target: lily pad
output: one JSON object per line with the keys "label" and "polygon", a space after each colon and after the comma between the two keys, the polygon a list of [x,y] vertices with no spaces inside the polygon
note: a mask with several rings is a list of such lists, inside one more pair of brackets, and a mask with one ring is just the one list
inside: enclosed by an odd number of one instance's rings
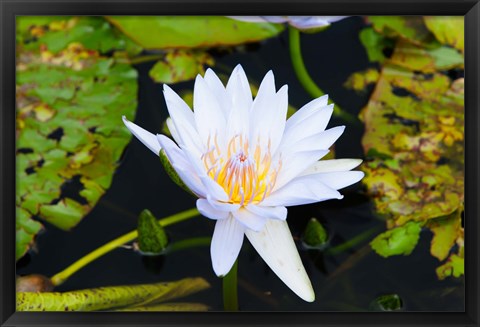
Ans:
{"label": "lily pad", "polygon": [[[374,29],[384,37],[395,41],[395,47],[391,57],[383,62],[377,83],[367,105],[361,110],[360,117],[366,125],[362,143],[367,159],[361,168],[367,174],[363,180],[374,201],[378,213],[385,217],[388,231],[378,237],[377,242],[372,242],[372,246],[383,256],[400,253],[409,253],[413,248],[408,247],[397,250],[387,251],[380,241],[394,234],[386,234],[392,231],[399,231],[413,223],[423,225],[434,233],[431,249],[431,254],[440,260],[445,260],[463,235],[463,229],[460,225],[460,215],[463,210],[464,190],[464,78],[453,79],[445,71],[453,69],[460,74],[464,64],[463,55],[454,48],[442,45],[442,40],[431,40],[432,33],[425,26],[421,17],[406,17],[394,18],[370,17]],[[405,236],[408,246],[414,246],[413,238]]]}
{"label": "lily pad", "polygon": [[[144,311],[146,306],[156,306],[160,303],[190,295],[206,289],[210,287],[209,283],[202,278],[186,278],[181,280],[173,282],[165,282],[153,284],[134,285],[105,287],[59,293],[61,292],[17,292],[17,311],[92,311],[111,310],[123,308],[134,311],[137,306],[139,311]],[[195,304],[192,308],[196,311],[200,308]],[[181,306],[185,310],[189,310],[189,306]]]}
{"label": "lily pad", "polygon": [[199,74],[204,74],[204,65],[212,66],[214,63],[213,58],[205,52],[177,50],[175,51],[167,52],[164,59],[157,62],[150,71],[149,74],[155,82],[171,84],[190,80],[194,79]]}
{"label": "lily pad", "polygon": [[66,48],[72,43],[80,43],[86,48],[104,53],[115,50],[120,50],[125,51],[132,55],[138,54],[143,49],[114,28],[104,18],[96,16],[85,16],[81,17],[59,16],[48,17],[40,16],[19,16],[17,19],[17,34],[20,35],[26,49],[31,50],[37,49],[40,45],[55,54]]}
{"label": "lily pad", "polygon": [[369,16],[368,19],[372,24],[373,29],[379,33],[388,37],[393,38],[397,37],[408,41],[411,43],[419,45],[430,46],[438,44],[434,36],[425,25],[422,16]]}
{"label": "lily pad", "polygon": [[200,48],[220,46],[229,46],[241,44],[249,42],[254,42],[273,37],[279,34],[285,28],[280,24],[276,24],[264,23],[254,24],[243,22],[220,16],[108,16],[107,19],[121,31],[142,47],[146,49]]}
{"label": "lily pad", "polygon": [[455,211],[452,215],[443,218],[433,219],[429,221],[429,227],[434,234],[431,245],[431,255],[442,261],[447,258],[458,237],[462,235],[460,220],[458,216],[460,211]]}
{"label": "lily pad", "polygon": [[435,36],[442,44],[449,45],[459,50],[463,53],[464,51],[464,19],[466,19],[462,16],[425,16],[424,21],[426,26]]}
{"label": "lily pad", "polygon": [[[38,38],[37,46],[18,44],[17,71],[17,185],[16,204],[18,209],[17,224],[17,259],[26,252],[32,244],[32,237],[41,229],[40,224],[30,218],[44,220],[64,230],[72,229],[94,206],[109,186],[121,155],[131,136],[118,121],[122,115],[133,118],[137,102],[137,73],[130,65],[118,63],[77,42],[68,43],[65,49],[55,53],[40,45],[51,31],[47,30],[45,35]],[[32,226],[25,235],[25,226]]]}
{"label": "lily pad", "polygon": [[405,225],[391,229],[379,235],[371,241],[370,245],[376,253],[384,257],[388,257],[394,255],[409,255],[414,249],[420,237],[421,225],[420,223],[412,222],[405,223]]}

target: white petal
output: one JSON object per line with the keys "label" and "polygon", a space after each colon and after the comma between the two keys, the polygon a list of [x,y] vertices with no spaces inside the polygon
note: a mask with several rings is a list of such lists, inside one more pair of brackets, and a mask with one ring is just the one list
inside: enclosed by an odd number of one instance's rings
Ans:
{"label": "white petal", "polygon": [[240,21],[247,22],[265,23],[266,21],[263,17],[259,16],[226,16],[226,17]]}
{"label": "white petal", "polygon": [[239,204],[235,204],[224,202],[220,202],[215,200],[209,195],[208,194],[207,199],[211,206],[217,210],[228,212],[237,211],[240,207],[240,205]]}
{"label": "white petal", "polygon": [[269,22],[274,23],[283,23],[288,21],[288,17],[286,16],[260,16],[264,19]]}
{"label": "white petal", "polygon": [[319,181],[311,179],[311,175],[306,176],[297,177],[286,185],[272,193],[260,203],[263,206],[292,206],[313,203],[331,199],[342,199],[343,197],[339,192],[331,188]]}
{"label": "white petal", "polygon": [[361,171],[346,171],[344,172],[320,173],[308,175],[309,178],[321,181],[323,183],[329,187],[336,190],[349,186],[358,182],[364,177],[364,173]]}
{"label": "white petal", "polygon": [[167,106],[170,116],[176,131],[176,140],[181,148],[187,147],[198,156],[205,152],[204,146],[201,141],[201,139],[196,129],[193,111],[188,106],[168,85],[164,84],[164,94]]}
{"label": "white petal", "polygon": [[211,247],[211,256],[213,269],[217,276],[221,277],[226,275],[230,270],[238,256],[240,250],[243,242],[245,228],[233,217],[229,217],[221,220],[217,220],[212,238]]}
{"label": "white petal", "polygon": [[139,140],[153,152],[158,156],[161,149],[161,147],[157,140],[155,135],[149,132],[135,124],[127,120],[125,116],[122,116],[122,119],[125,125],[134,136]]}
{"label": "white petal", "polygon": [[345,126],[338,126],[327,130],[313,135],[297,141],[297,142],[292,144],[287,148],[282,146],[282,152],[286,157],[289,153],[293,153],[303,151],[324,150],[328,150],[343,133],[345,129]]}
{"label": "white petal", "polygon": [[232,214],[235,218],[238,221],[247,228],[256,231],[260,231],[263,227],[264,226],[267,219],[267,218],[258,215],[243,208],[240,208],[239,210],[232,212]]}
{"label": "white petal", "polygon": [[320,110],[328,104],[328,95],[324,95],[311,101],[303,106],[294,113],[288,120],[286,124],[286,128],[291,128],[298,123],[306,119],[312,114],[318,110]]}
{"label": "white petal", "polygon": [[[282,141],[281,150],[289,147],[300,140],[318,133],[324,131],[328,123],[333,112],[333,105],[329,105],[316,110],[312,110],[309,115],[303,115],[302,119],[298,119],[296,123],[292,124],[289,124],[290,118],[287,122],[285,129],[284,135]],[[301,112],[297,112],[294,116],[300,113]]]}
{"label": "white petal", "polygon": [[233,109],[242,110],[240,109],[246,110],[250,109],[253,101],[250,86],[247,77],[242,67],[239,63],[233,71],[230,77],[226,87],[227,94],[230,98],[232,102]]}
{"label": "white petal", "polygon": [[194,169],[188,160],[186,159],[185,152],[180,149],[172,140],[163,135],[157,134],[157,138],[158,142],[164,150],[172,166],[185,184],[192,192],[198,196],[205,197],[206,195],[206,191],[198,176],[195,172]]}
{"label": "white petal", "polygon": [[288,107],[288,88],[285,84],[277,93],[275,90],[274,76],[271,70],[265,76],[259,88],[259,90],[252,106],[250,121],[251,126],[250,133],[250,138],[253,151],[258,144],[262,148],[270,147],[271,154],[275,152],[282,139]]}
{"label": "white petal", "polygon": [[208,195],[210,195],[214,200],[226,202],[230,199],[222,187],[215,181],[208,176],[206,175],[204,176],[200,176],[200,181],[201,179],[202,183],[206,189]]}
{"label": "white petal", "polygon": [[212,69],[208,68],[205,74],[204,79],[211,91],[215,96],[224,114],[225,119],[228,119],[228,114],[231,108],[231,104],[227,96],[225,87],[222,82]]}
{"label": "white petal", "polygon": [[209,202],[205,199],[198,199],[196,203],[197,208],[202,215],[208,218],[216,220],[219,219],[225,219],[229,217],[229,212],[225,211],[221,211],[216,209],[211,206]]}
{"label": "white petal", "polygon": [[324,16],[316,16],[318,17],[310,16],[289,16],[289,24],[299,29],[307,29],[321,27],[330,25],[330,22],[325,19],[324,20]]}
{"label": "white petal", "polygon": [[284,206],[270,207],[263,206],[251,204],[250,204],[246,206],[247,210],[259,216],[260,216],[264,217],[268,219],[272,219],[285,220],[287,217],[287,210]]}
{"label": "white petal", "polygon": [[261,232],[256,232],[249,230],[244,231],[247,237],[252,245],[267,264],[280,279],[294,292],[301,298],[308,302],[313,302],[315,298],[313,288],[304,268],[286,221],[276,220],[268,220]]}
{"label": "white petal", "polygon": [[362,159],[334,159],[330,160],[321,160],[316,162],[306,170],[302,172],[299,176],[308,175],[318,173],[337,172],[344,171],[348,171],[357,167],[362,163]]}
{"label": "white petal", "polygon": [[282,167],[279,172],[275,184],[274,191],[282,187],[290,181],[301,174],[304,171],[324,156],[330,151],[326,150],[315,150],[313,151],[304,151],[300,152],[290,153],[289,156],[282,159]]}
{"label": "white petal", "polygon": [[169,116],[166,120],[166,124],[168,128],[173,139],[174,139],[177,144],[180,144],[182,141],[179,134],[178,133],[172,119]]}
{"label": "white petal", "polygon": [[202,140],[204,145],[206,145],[208,149],[215,145],[215,136],[217,136],[218,142],[224,142],[225,126],[226,122],[224,114],[218,102],[217,98],[204,80],[200,75],[197,75],[194,87],[194,95],[193,99],[194,103],[194,116],[197,130]]}

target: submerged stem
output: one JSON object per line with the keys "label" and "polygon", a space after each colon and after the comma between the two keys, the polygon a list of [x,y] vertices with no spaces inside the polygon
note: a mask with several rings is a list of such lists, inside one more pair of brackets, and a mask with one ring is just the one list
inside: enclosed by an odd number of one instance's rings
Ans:
{"label": "submerged stem", "polygon": [[237,259],[229,272],[223,279],[223,293],[224,311],[238,311],[238,297],[237,290],[238,292],[237,275],[238,259]]}
{"label": "submerged stem", "polygon": [[[60,272],[51,277],[51,281],[55,287],[56,286],[60,285],[68,279],[68,278],[79,270],[98,258],[115,249],[137,238],[138,234],[137,230],[134,230],[117,238],[101,246],[78,260]],[[196,207],[188,210],[175,214],[159,220],[158,221],[163,227],[177,223],[194,217],[200,215]]]}
{"label": "submerged stem", "polygon": [[[322,96],[325,94],[318,86],[313,80],[309,74],[304,63],[301,51],[300,38],[300,31],[292,26],[289,26],[289,43],[290,55],[293,67],[297,77],[301,84],[304,88],[313,98],[317,98]],[[357,123],[358,121],[354,116],[349,113],[344,111],[336,104],[333,113],[333,115],[350,123]]]}
{"label": "submerged stem", "polygon": [[353,237],[345,242],[334,247],[330,248],[325,251],[326,254],[331,255],[336,255],[340,253],[350,249],[356,246],[372,236],[374,233],[378,232],[382,228],[377,226],[367,230]]}

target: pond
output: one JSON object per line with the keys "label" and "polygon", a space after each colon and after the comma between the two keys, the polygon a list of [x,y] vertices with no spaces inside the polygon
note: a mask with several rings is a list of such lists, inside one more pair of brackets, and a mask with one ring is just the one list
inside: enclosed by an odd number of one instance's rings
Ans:
{"label": "pond", "polygon": [[[410,255],[398,255],[384,258],[371,249],[369,242],[377,235],[386,230],[385,218],[376,211],[374,203],[362,182],[341,191],[345,199],[288,208],[288,223],[300,251],[301,257],[316,294],[316,301],[308,304],[296,296],[268,267],[249,242],[245,239],[238,261],[239,308],[243,311],[372,311],[371,303],[381,295],[396,294],[400,297],[405,311],[464,311],[464,278],[448,278],[440,281],[435,272],[440,262],[429,253],[433,234],[426,228],[422,230],[419,242]],[[175,185],[165,172],[158,158],[133,137],[122,156],[111,186],[88,215],[71,231],[65,232],[48,223],[44,223],[45,231],[37,237],[35,248],[17,263],[17,275],[38,274],[52,276],[89,252],[109,241],[136,228],[139,212],[148,208],[158,219],[195,207],[196,199]],[[104,286],[151,283],[181,279],[187,277],[203,277],[211,284],[211,288],[188,297],[188,302],[202,302],[214,311],[223,311],[222,280],[215,275],[212,269],[209,245],[203,245],[160,256],[143,256],[127,247],[121,247],[94,261],[73,275],[55,290],[60,292]],[[336,23],[326,30],[316,34],[302,34],[302,47],[305,63],[313,79],[325,93],[345,110],[356,116],[367,105],[374,85],[368,85],[362,94],[349,89],[343,85],[353,73],[379,66],[370,61],[358,35],[367,24],[362,17],[353,17]],[[222,49],[211,52],[216,62],[214,69],[217,73],[229,74],[237,64],[241,63],[250,80],[259,83],[268,70],[273,69],[277,89],[288,83],[289,103],[297,109],[312,99],[303,88],[292,69],[288,48],[288,31],[283,31],[281,35],[261,42],[243,46],[234,51]],[[138,73],[138,105],[134,122],[151,132],[160,132],[168,115],[162,90],[162,84],[154,82],[148,74],[155,62],[146,62],[134,66]],[[362,234],[365,236],[349,248],[334,253],[304,248],[301,240],[306,224],[314,216],[328,229],[331,247],[335,247]],[[334,116],[328,126],[346,125],[346,131],[335,144],[335,157],[340,158],[365,158],[362,141],[365,130],[362,125],[346,123]],[[200,216],[165,228],[171,242],[197,237],[211,237],[215,221]],[[81,183],[72,182],[65,186],[63,192],[73,198],[77,196]],[[171,85],[176,92],[193,89],[193,81]],[[124,126],[119,115],[118,124]]]}

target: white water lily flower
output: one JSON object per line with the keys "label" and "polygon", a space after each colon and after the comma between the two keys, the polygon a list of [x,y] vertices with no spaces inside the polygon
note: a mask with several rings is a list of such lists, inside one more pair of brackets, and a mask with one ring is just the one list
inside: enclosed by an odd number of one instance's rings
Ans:
{"label": "white water lily flower", "polygon": [[247,22],[252,22],[263,23],[267,22],[272,23],[287,23],[294,27],[298,29],[310,29],[328,26],[332,23],[348,17],[349,16],[226,16],[236,20]]}
{"label": "white water lily flower", "polygon": [[305,204],[343,197],[337,190],[358,182],[365,175],[359,171],[349,171],[362,163],[359,159],[319,160],[328,153],[331,146],[344,131],[344,125],[325,130],[333,111],[333,105],[327,105],[327,95],[314,100],[304,106],[286,121],[288,102],[286,85],[276,91],[273,72],[268,72],[259,87],[257,95],[253,101],[249,83],[242,68],[239,64],[232,73],[226,88],[211,69],[207,70],[204,77],[197,76],[194,87],[194,111],[168,86],[164,84],[164,94],[171,119],[166,120],[174,141],[163,135],[154,135],[124,118],[124,123],[135,136],[157,155],[162,148],[178,175],[198,198],[196,205],[202,215],[216,221],[211,244],[211,258],[214,271],[219,277],[227,274],[237,258],[245,235],[256,250],[278,277],[300,297],[309,302],[314,301],[314,293],[286,221],[287,211],[285,207]]}

